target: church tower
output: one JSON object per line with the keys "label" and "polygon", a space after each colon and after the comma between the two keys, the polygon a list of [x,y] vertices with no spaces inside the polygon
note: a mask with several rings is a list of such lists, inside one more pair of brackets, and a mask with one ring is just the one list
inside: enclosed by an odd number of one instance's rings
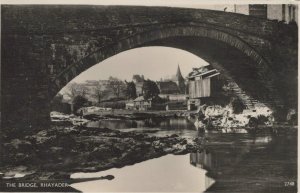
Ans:
{"label": "church tower", "polygon": [[177,71],[174,82],[176,83],[179,89],[180,93],[181,94],[185,94],[186,88],[185,81],[181,73],[181,71],[179,65],[178,66]]}

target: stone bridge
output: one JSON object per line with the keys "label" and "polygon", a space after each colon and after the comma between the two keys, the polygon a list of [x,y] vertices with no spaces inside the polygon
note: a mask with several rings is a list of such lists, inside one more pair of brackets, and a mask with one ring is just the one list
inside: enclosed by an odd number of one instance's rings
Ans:
{"label": "stone bridge", "polygon": [[38,5],[23,6],[2,5],[2,11],[1,52],[2,56],[1,97],[2,127],[12,127],[37,129],[49,125],[49,102],[68,82],[85,70],[100,62],[121,52],[135,48],[147,46],[160,46],[173,47],[188,51],[204,59],[231,79],[238,83],[239,87],[252,97],[267,104],[275,110],[286,110],[297,105],[297,40],[298,29],[296,25],[286,24],[239,14],[208,10],[178,8],[156,7],[93,6],[61,6],[51,5],[46,6]]}

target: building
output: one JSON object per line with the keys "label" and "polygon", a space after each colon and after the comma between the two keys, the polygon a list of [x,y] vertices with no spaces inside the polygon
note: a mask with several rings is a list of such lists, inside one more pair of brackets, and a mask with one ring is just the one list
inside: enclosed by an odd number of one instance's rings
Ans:
{"label": "building", "polygon": [[262,18],[267,19],[267,5],[263,4],[251,4],[253,5],[249,5],[249,15],[252,16],[258,17]]}
{"label": "building", "polygon": [[216,77],[220,74],[216,69],[212,69],[209,65],[204,67],[198,68],[194,68],[192,72],[187,76],[188,80],[189,98],[187,103],[188,109],[188,110],[192,110],[196,109],[196,107],[200,106],[202,97],[203,98],[207,98],[216,95],[216,94],[213,88],[216,87],[213,85],[216,85],[218,80],[214,78]]}
{"label": "building", "polygon": [[159,96],[162,98],[167,99],[171,101],[181,101],[186,100],[187,96],[186,91],[186,85],[185,80],[182,75],[181,72],[179,65],[178,66],[177,71],[175,75],[170,79],[166,80],[162,80],[157,82],[156,83],[160,91],[160,92]]}
{"label": "building", "polygon": [[143,75],[133,75],[133,78],[132,79],[134,83],[136,88],[136,92],[137,96],[141,96],[143,93],[143,85],[145,80]]}
{"label": "building", "polygon": [[138,97],[134,100],[133,101],[133,106],[135,110],[147,110],[151,108],[152,106],[152,99],[145,99],[144,96],[140,96]]}
{"label": "building", "polygon": [[185,81],[181,73],[181,71],[179,65],[178,66],[177,70],[176,75],[173,81],[177,84],[179,91],[180,94],[185,94],[186,88]]}
{"label": "building", "polygon": [[130,110],[134,110],[135,109],[133,100],[128,100],[130,101],[127,101],[125,105],[125,109]]}
{"label": "building", "polygon": [[244,4],[240,5],[234,5],[234,12],[237,13],[258,17],[266,19],[281,21],[282,21],[286,23],[294,22],[298,23],[298,6],[295,4],[267,4],[269,5],[263,4],[253,4],[247,5]]}
{"label": "building", "polygon": [[159,98],[160,97],[164,99],[168,99],[170,101],[186,101],[188,97],[188,95],[186,94],[159,94]]}
{"label": "building", "polygon": [[138,82],[136,83],[135,84],[136,90],[136,94],[137,96],[141,96],[143,93],[143,86],[144,82]]}
{"label": "building", "polygon": [[180,94],[180,90],[178,86],[175,82],[171,81],[160,81],[155,83],[157,84],[157,85],[160,91],[160,94],[166,95],[171,94]]}
{"label": "building", "polygon": [[284,21],[282,22],[289,23],[293,21],[297,22],[298,24],[298,4],[297,3],[293,4],[218,4],[201,6],[202,9],[216,10],[219,11],[230,12],[253,16],[271,20]]}
{"label": "building", "polygon": [[170,101],[166,103],[165,109],[166,111],[175,110],[187,110],[187,107],[186,100],[184,101]]}
{"label": "building", "polygon": [[192,153],[190,155],[190,161],[191,165],[196,166],[194,167],[209,169],[213,169],[214,165],[212,164],[214,163],[212,157],[212,155],[208,150],[204,149],[204,150],[200,152]]}
{"label": "building", "polygon": [[280,5],[273,4],[275,5],[268,5],[267,13],[268,15],[268,19],[283,21],[287,23],[294,22],[298,23],[298,7],[297,5],[289,4],[284,4]]}

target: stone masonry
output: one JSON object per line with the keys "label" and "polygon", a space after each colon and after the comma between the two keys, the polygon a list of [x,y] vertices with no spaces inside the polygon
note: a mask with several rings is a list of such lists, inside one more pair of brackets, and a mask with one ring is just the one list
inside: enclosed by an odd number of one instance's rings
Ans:
{"label": "stone masonry", "polygon": [[2,5],[1,25],[1,58],[2,62],[1,75],[1,126],[8,128],[13,127],[31,131],[49,126],[49,101],[71,80],[85,70],[109,57],[124,51],[138,47],[156,45],[175,47],[191,52],[201,57],[218,69],[225,68],[245,92],[258,100],[267,102],[274,109],[288,109],[297,105],[297,55],[298,51],[297,42],[298,26],[283,24],[276,21],[267,20],[239,14],[208,10],[159,7],[78,6],[34,5]]}

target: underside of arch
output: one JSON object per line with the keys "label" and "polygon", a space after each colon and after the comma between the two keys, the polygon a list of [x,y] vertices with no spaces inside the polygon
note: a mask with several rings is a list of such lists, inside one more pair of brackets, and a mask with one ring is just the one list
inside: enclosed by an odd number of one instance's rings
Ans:
{"label": "underside of arch", "polygon": [[258,99],[263,100],[268,98],[268,94],[266,89],[264,80],[261,76],[261,72],[257,71],[259,70],[257,63],[237,49],[230,46],[222,42],[204,38],[184,37],[172,37],[160,41],[156,41],[149,43],[143,46],[153,46],[151,45],[167,46],[182,49],[194,54],[205,60],[209,63],[215,68],[219,70],[229,81],[233,81],[237,83],[241,88],[254,98]]}
{"label": "underside of arch", "polygon": [[219,69],[226,69],[238,83],[240,83],[245,90],[252,94],[254,98],[268,98],[266,92],[260,92],[258,91],[267,89],[261,85],[268,85],[269,81],[265,81],[268,76],[265,70],[261,70],[268,66],[266,60],[253,48],[241,39],[232,35],[218,30],[202,27],[178,26],[180,27],[167,28],[154,30],[134,35],[125,39],[121,39],[117,42],[99,49],[95,52],[90,54],[78,62],[70,66],[59,74],[54,80],[51,89],[51,96],[53,96],[71,80],[82,72],[94,65],[110,57],[127,50],[134,48],[146,46],[163,46],[179,48],[190,52],[204,59]]}

